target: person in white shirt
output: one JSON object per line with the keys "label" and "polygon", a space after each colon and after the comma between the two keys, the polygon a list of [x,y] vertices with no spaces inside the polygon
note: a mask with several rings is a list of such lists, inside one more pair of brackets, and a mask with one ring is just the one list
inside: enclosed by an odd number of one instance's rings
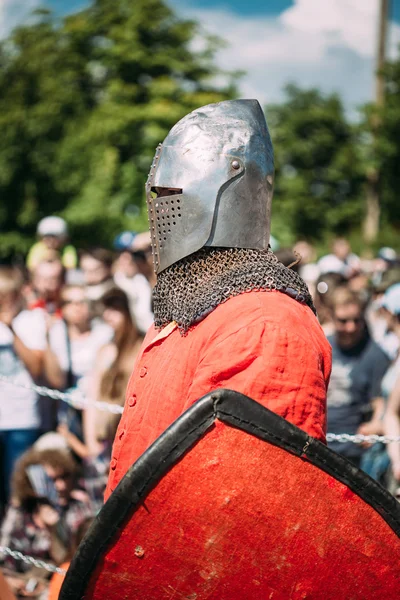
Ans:
{"label": "person in white shirt", "polygon": [[42,311],[38,309],[32,311],[22,310],[23,304],[21,292],[22,278],[19,272],[12,268],[0,267],[0,374],[11,382],[0,380],[0,455],[2,479],[0,486],[1,501],[6,503],[9,493],[9,483],[14,464],[21,454],[31,446],[40,434],[40,418],[37,393],[29,388],[41,374],[45,347],[45,319]]}
{"label": "person in white shirt", "polygon": [[318,262],[318,266],[321,274],[330,273],[339,273],[347,279],[349,279],[360,272],[361,266],[360,258],[355,254],[351,252],[351,248],[349,242],[344,238],[338,238],[334,240],[332,248],[333,253],[323,256]]}
{"label": "person in white shirt", "polygon": [[133,242],[137,236],[132,232],[126,231],[119,235],[114,242],[114,247],[120,253],[114,264],[114,281],[117,286],[125,292],[128,297],[131,315],[140,333],[145,334],[153,322],[154,318],[152,310],[152,292],[150,284],[144,275],[139,272],[132,247]]}
{"label": "person in white shirt", "polygon": [[[85,287],[77,285],[66,285],[61,292],[61,307],[62,319],[57,319],[49,328],[44,363],[44,374],[49,386],[64,390],[78,387],[84,396],[88,393],[84,381],[94,368],[98,351],[113,338],[114,333],[111,327],[98,318],[93,319],[90,309],[90,302],[87,297]],[[58,419],[67,423],[70,429],[78,436],[82,438],[81,423],[81,411],[62,403],[59,409]]]}

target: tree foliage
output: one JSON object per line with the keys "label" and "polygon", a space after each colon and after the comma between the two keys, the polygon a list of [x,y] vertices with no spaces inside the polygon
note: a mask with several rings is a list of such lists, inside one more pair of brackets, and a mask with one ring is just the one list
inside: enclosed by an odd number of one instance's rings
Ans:
{"label": "tree foliage", "polygon": [[290,244],[301,237],[316,241],[326,240],[330,235],[347,233],[360,226],[363,214],[362,195],[364,179],[357,132],[346,119],[340,98],[335,94],[324,96],[316,89],[304,90],[290,84],[286,89],[286,100],[281,104],[267,107],[266,113],[275,149],[276,174],[272,224],[274,233],[283,243]]}
{"label": "tree foliage", "polygon": [[367,120],[367,127],[371,129],[371,123],[374,119],[378,121],[374,156],[380,172],[380,188],[382,208],[382,223],[384,227],[390,226],[399,232],[400,226],[400,171],[399,167],[400,161],[400,58],[386,65],[384,72],[386,81],[385,104],[379,112],[371,106],[366,108]]}
{"label": "tree foliage", "polygon": [[213,61],[219,41],[201,34],[195,22],[179,19],[162,0],[94,0],[88,8],[58,21],[46,10],[37,11],[31,24],[17,29],[0,46],[0,229],[0,255],[26,251],[33,238],[38,220],[47,214],[59,214],[68,218],[77,244],[107,243],[119,229],[143,224],[143,187],[155,148],[175,122],[188,112],[201,105],[233,97],[235,73],[225,75],[226,85],[222,88],[215,85],[216,76],[220,74]]}
{"label": "tree foliage", "polygon": [[[117,232],[125,228],[145,228],[144,184],[155,148],[175,122],[200,105],[235,97],[237,73],[220,73],[215,64],[215,52],[222,42],[201,32],[195,22],[180,19],[162,0],[93,0],[88,7],[59,21],[47,10],[38,10],[30,24],[16,29],[0,46],[0,257],[26,252],[34,238],[37,221],[45,215],[60,214],[68,219],[74,241],[79,247],[96,243],[108,244]],[[382,210],[380,243],[392,244],[400,250],[397,232],[400,227],[400,173],[398,166],[400,159],[400,64],[400,59],[386,66],[387,95],[384,109],[379,112],[371,105],[363,108],[364,120],[356,125],[348,120],[339,96],[288,85],[283,103],[265,108],[275,150],[276,182],[273,209],[272,231],[282,244],[289,244],[304,236],[322,245],[331,235],[359,232],[365,215],[365,187],[368,173],[379,172]]]}

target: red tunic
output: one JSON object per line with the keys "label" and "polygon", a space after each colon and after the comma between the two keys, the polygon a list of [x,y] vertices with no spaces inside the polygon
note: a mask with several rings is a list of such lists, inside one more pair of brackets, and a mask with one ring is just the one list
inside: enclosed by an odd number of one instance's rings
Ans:
{"label": "red tunic", "polygon": [[331,348],[316,318],[310,309],[280,292],[261,291],[240,294],[220,305],[191,329],[187,335],[182,337],[175,324],[171,324],[158,333],[153,326],[148,333],[137,358],[127,390],[125,406],[114,443],[106,499],[115,488],[128,469],[156,438],[196,400],[216,388],[228,388],[242,393],[252,398],[320,440],[325,441],[326,427],[326,394],[331,368]]}

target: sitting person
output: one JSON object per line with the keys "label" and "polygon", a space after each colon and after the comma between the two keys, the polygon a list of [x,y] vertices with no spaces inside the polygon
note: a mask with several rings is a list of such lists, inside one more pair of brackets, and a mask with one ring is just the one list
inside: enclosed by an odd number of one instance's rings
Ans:
{"label": "sitting person", "polygon": [[[76,465],[69,451],[56,449],[38,450],[34,447],[22,456],[16,466],[12,481],[12,500],[2,524],[0,535],[0,545],[43,560],[59,564],[65,560],[71,537],[76,533],[79,527],[92,513],[90,502],[85,492],[76,488],[78,474]],[[6,571],[8,580],[12,590],[16,593],[20,593],[27,580],[27,575],[32,574],[32,566],[5,554],[1,559]],[[35,571],[35,577],[44,581],[45,574]]]}

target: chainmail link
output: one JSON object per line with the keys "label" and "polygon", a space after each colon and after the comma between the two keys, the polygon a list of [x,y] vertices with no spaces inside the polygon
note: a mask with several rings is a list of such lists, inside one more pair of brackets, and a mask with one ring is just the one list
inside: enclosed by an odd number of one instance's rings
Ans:
{"label": "chainmail link", "polygon": [[175,263],[160,273],[154,291],[154,306],[155,326],[160,329],[172,321],[177,323],[181,333],[185,333],[189,327],[203,318],[219,305],[234,296],[251,291],[259,291],[278,290],[307,305],[315,312],[314,305],[307,286],[300,276],[279,262],[271,250],[259,250],[235,248],[203,248],[197,252]]}

